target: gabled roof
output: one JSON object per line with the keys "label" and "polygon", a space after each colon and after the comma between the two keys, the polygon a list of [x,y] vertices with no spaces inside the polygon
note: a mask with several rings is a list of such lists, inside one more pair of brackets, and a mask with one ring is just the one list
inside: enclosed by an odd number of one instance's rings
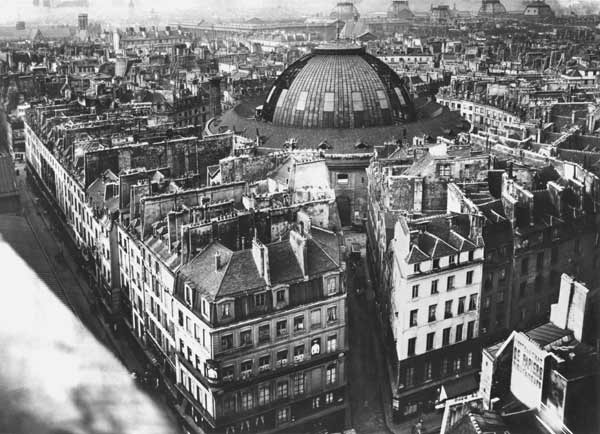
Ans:
{"label": "gabled roof", "polygon": [[429,259],[429,258],[430,257],[420,250],[418,246],[413,245],[406,260],[408,264],[412,264],[421,262],[425,261]]}

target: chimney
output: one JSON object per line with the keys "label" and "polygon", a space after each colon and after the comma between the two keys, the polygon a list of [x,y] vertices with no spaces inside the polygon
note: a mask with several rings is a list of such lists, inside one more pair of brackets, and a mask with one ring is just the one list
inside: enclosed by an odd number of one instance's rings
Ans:
{"label": "chimney", "polygon": [[307,237],[295,230],[291,230],[290,233],[289,242],[304,276],[307,277],[307,272],[306,268],[307,264]]}
{"label": "chimney", "polygon": [[215,271],[219,271],[221,267],[221,254],[218,252],[216,252],[215,255]]}
{"label": "chimney", "polygon": [[268,254],[268,248],[258,240],[256,233],[252,242],[252,255],[259,274],[265,281],[268,284],[270,284],[269,261]]}

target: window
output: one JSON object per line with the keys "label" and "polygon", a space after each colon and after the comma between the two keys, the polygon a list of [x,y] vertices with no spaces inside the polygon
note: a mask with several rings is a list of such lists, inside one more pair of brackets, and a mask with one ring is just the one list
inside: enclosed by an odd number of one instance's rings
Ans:
{"label": "window", "polygon": [[522,259],[521,264],[521,273],[527,273],[528,271],[529,262],[529,258],[527,257],[526,257]]}
{"label": "window", "polygon": [[406,386],[410,387],[411,386],[414,384],[414,375],[415,371],[414,367],[408,367],[405,372],[405,382]]}
{"label": "window", "polygon": [[349,175],[347,174],[338,173],[337,176],[337,183],[340,184],[348,184],[349,180]]}
{"label": "window", "polygon": [[451,329],[450,328],[447,328],[443,329],[443,340],[442,345],[445,346],[449,345],[450,341],[450,333]]}
{"label": "window", "polygon": [[335,352],[337,349],[337,335],[332,335],[327,337],[327,351],[330,352]]}
{"label": "window", "polygon": [[361,92],[356,91],[351,93],[352,99],[353,112],[354,111],[363,111],[364,109],[363,101]]}
{"label": "window", "polygon": [[439,176],[446,176],[446,177],[451,175],[451,168],[450,164],[439,164],[437,167],[437,171]]}
{"label": "window", "polygon": [[229,334],[221,337],[221,346],[222,350],[227,350],[233,347],[233,334]]}
{"label": "window", "polygon": [[285,290],[281,289],[283,290],[280,290],[276,291],[276,302],[279,303],[285,303]]}
{"label": "window", "polygon": [[294,380],[294,393],[295,395],[299,395],[304,393],[305,377],[304,373],[299,373],[295,375]]}
{"label": "window", "polygon": [[416,337],[414,337],[408,339],[408,356],[411,356],[415,355],[416,339]]}
{"label": "window", "polygon": [[294,327],[294,332],[299,332],[304,331],[304,316],[296,316],[293,321]]}
{"label": "window", "polygon": [[330,392],[325,395],[325,400],[326,404],[332,404],[333,402],[333,394],[334,393]]}
{"label": "window", "polygon": [[419,289],[419,285],[417,284],[412,286],[412,298],[416,298],[418,297]]}
{"label": "window", "polygon": [[336,278],[329,278],[327,281],[327,285],[328,293],[329,295],[334,294],[335,294],[337,290],[336,285]]}
{"label": "window", "polygon": [[337,321],[337,306],[332,306],[327,309],[327,321],[329,322],[333,322]]}
{"label": "window", "polygon": [[316,397],[312,399],[312,408],[315,409],[320,407],[320,397]]}
{"label": "window", "polygon": [[252,344],[251,331],[252,330],[247,330],[240,332],[240,346],[245,346],[250,345]]}
{"label": "window", "polygon": [[253,408],[253,397],[251,392],[242,392],[241,395],[241,409],[244,410],[249,410]]}
{"label": "window", "polygon": [[324,102],[323,111],[326,112],[333,112],[334,110],[334,93],[332,92],[325,92],[324,95]]}
{"label": "window", "polygon": [[426,381],[431,380],[432,376],[432,365],[431,361],[426,361],[424,367],[424,378]]}
{"label": "window", "polygon": [[455,341],[458,342],[462,341],[463,327],[462,323],[456,326],[456,334]]}
{"label": "window", "polygon": [[428,311],[428,322],[431,322],[436,321],[436,311],[437,305],[435,304],[431,305],[430,304]]}
{"label": "window", "polygon": [[231,304],[229,303],[223,303],[221,307],[222,311],[222,318],[226,318],[230,317],[231,313],[230,308],[231,310]]}
{"label": "window", "polygon": [[469,285],[473,283],[473,276],[474,272],[472,271],[468,271],[466,275],[466,284]]}
{"label": "window", "polygon": [[413,327],[417,325],[417,319],[418,311],[416,308],[415,310],[411,310],[410,314],[409,325],[411,327]]}
{"label": "window", "polygon": [[459,372],[461,369],[461,357],[454,359],[453,364],[453,371],[455,372]]}
{"label": "window", "polygon": [[287,398],[288,394],[288,385],[287,381],[283,382],[278,382],[277,385],[277,397],[280,398]]}
{"label": "window", "polygon": [[252,364],[253,366],[252,360],[246,360],[248,361],[243,361],[241,364],[240,370],[242,377],[244,377],[250,375],[252,372]]}
{"label": "window", "polygon": [[313,328],[317,328],[321,327],[321,311],[322,310],[319,309],[311,311],[311,327]]}
{"label": "window", "polygon": [[183,327],[184,325],[184,316],[181,310],[179,310],[178,313],[178,321],[179,325]]}
{"label": "window", "polygon": [[224,399],[224,411],[225,413],[229,413],[235,411],[235,397],[233,396],[229,396]]}
{"label": "window", "polygon": [[469,311],[476,310],[477,306],[477,294],[473,294],[470,296],[469,303]]}
{"label": "window", "polygon": [[277,423],[280,424],[288,422],[289,418],[290,412],[289,408],[282,408],[277,410]]}
{"label": "window", "polygon": [[488,312],[490,310],[491,306],[491,296],[486,296],[484,299],[484,311]]}
{"label": "window", "polygon": [[258,391],[258,405],[263,406],[269,403],[270,401],[270,389],[268,385],[262,385],[264,386],[259,386]]}
{"label": "window", "polygon": [[472,362],[473,354],[474,353],[470,352],[467,354],[466,363],[467,367],[471,367],[472,366]]}
{"label": "window", "polygon": [[308,94],[309,93],[305,91],[301,91],[299,96],[296,107],[296,110],[300,110],[301,111],[305,110],[306,103]]}
{"label": "window", "polygon": [[457,313],[460,314],[464,313],[465,309],[465,305],[466,297],[460,297],[459,300],[458,305],[458,309]]}
{"label": "window", "polygon": [[451,290],[454,289],[454,276],[452,275],[447,277],[447,290]]}
{"label": "window", "polygon": [[299,345],[294,348],[294,362],[302,362],[304,359],[304,345]]}
{"label": "window", "polygon": [[263,343],[271,341],[270,340],[270,326],[269,324],[259,325],[259,333],[258,340],[259,338],[259,343]]}
{"label": "window", "polygon": [[260,293],[255,295],[255,304],[257,307],[261,307],[265,306],[266,298],[266,297],[265,293]]}
{"label": "window", "polygon": [[426,350],[429,351],[433,349],[434,345],[435,332],[431,332],[427,334],[426,341]]}
{"label": "window", "polygon": [[270,356],[268,355],[264,355],[266,356],[259,357],[259,372],[263,372],[269,370],[270,368]]}
{"label": "window", "polygon": [[441,375],[444,376],[448,374],[448,372],[449,362],[447,358],[443,358],[442,360],[441,371]]}
{"label": "window", "polygon": [[328,385],[335,384],[336,382],[337,373],[337,369],[336,365],[330,365],[327,367],[326,374],[326,384]]}
{"label": "window", "polygon": [[276,333],[277,337],[279,337],[287,335],[287,320],[280,320],[282,321],[278,321],[276,325]]}
{"label": "window", "polygon": [[467,339],[472,339],[474,336],[474,329],[475,321],[469,321],[467,325]]}
{"label": "window", "polygon": [[202,302],[202,313],[204,316],[208,316],[208,303],[207,301],[203,299]]}
{"label": "window", "polygon": [[469,251],[468,254],[468,259],[469,261],[473,261],[474,259],[474,251]]}
{"label": "window", "polygon": [[421,271],[420,268],[420,263],[416,263],[415,265],[414,263],[414,273],[419,273]]}
{"label": "window", "polygon": [[384,110],[389,108],[388,101],[386,97],[385,92],[382,90],[377,90],[376,92],[378,100],[379,100],[380,107],[383,111]]}
{"label": "window", "polygon": [[277,352],[276,356],[277,358],[277,367],[281,367],[287,365],[288,357],[288,351],[289,350],[285,349]]}
{"label": "window", "polygon": [[450,256],[449,257],[449,264],[451,265],[455,265],[456,261],[456,256],[452,255]]}
{"label": "window", "polygon": [[436,279],[431,282],[431,294],[438,294],[438,280]]}
{"label": "window", "polygon": [[440,267],[440,263],[439,259],[434,259],[433,262],[433,269],[439,269]]}
{"label": "window", "polygon": [[444,318],[447,319],[452,317],[452,300],[447,300],[445,303]]}

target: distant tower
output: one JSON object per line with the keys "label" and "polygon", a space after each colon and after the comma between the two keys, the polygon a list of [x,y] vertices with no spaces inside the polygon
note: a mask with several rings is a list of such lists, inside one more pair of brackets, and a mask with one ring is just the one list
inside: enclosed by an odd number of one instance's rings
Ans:
{"label": "distant tower", "polygon": [[87,31],[88,27],[88,14],[84,13],[80,14],[79,13],[78,19],[79,31]]}
{"label": "distant tower", "polygon": [[482,4],[479,10],[478,15],[488,17],[495,17],[507,14],[506,13],[506,9],[499,0],[482,0]]}

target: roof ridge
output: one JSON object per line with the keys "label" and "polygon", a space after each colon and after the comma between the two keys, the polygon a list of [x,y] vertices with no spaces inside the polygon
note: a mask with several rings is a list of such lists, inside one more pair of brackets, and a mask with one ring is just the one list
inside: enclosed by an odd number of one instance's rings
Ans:
{"label": "roof ridge", "polygon": [[[233,259],[234,255],[239,252],[232,251],[232,253],[224,268],[225,268],[223,271],[223,275],[219,282],[219,286],[215,294],[215,298],[220,295],[221,288],[225,279],[230,268],[230,265]],[[253,260],[253,262],[256,268],[256,264]]]}
{"label": "roof ridge", "polygon": [[323,253],[339,267],[341,265],[339,260],[336,260],[329,255],[328,253],[322,246],[318,241],[315,241],[312,237],[308,239],[309,241],[312,240]]}

